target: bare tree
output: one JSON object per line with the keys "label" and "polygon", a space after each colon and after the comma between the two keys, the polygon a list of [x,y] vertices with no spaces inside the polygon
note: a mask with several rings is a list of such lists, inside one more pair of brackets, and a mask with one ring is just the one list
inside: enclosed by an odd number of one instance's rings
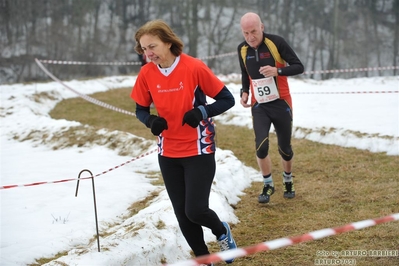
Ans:
{"label": "bare tree", "polygon": [[[398,66],[399,48],[399,1],[397,0],[395,0],[393,6],[393,13],[395,18],[394,27],[393,50],[393,66]],[[394,75],[398,75],[396,74],[399,73],[399,70],[397,69],[394,70]]]}
{"label": "bare tree", "polygon": [[[138,61],[138,57],[133,48],[135,44],[133,38],[134,32],[147,21],[158,18],[163,19],[170,24],[185,43],[185,51],[193,56],[202,58],[207,56],[206,63],[217,73],[226,73],[238,71],[237,55],[226,57],[216,56],[225,53],[235,52],[238,44],[243,40],[239,25],[239,19],[245,12],[252,11],[259,13],[265,25],[266,32],[282,35],[290,44],[303,61],[307,70],[385,66],[386,62],[392,62],[393,66],[398,66],[399,54],[399,0],[349,0],[345,1],[283,0],[250,0],[246,1],[230,0],[201,1],[197,0],[68,0],[59,1],[39,0],[32,1],[19,0],[0,0],[0,48],[1,52],[0,83],[25,81],[48,78],[35,66],[34,57],[47,59],[85,61]],[[73,78],[85,76],[128,74],[139,69],[131,66],[92,66],[48,65],[49,69],[61,78]],[[366,74],[353,72],[349,73],[314,75],[313,78],[352,77],[361,76]],[[381,75],[398,74],[396,70],[365,73],[370,76],[376,73]]]}

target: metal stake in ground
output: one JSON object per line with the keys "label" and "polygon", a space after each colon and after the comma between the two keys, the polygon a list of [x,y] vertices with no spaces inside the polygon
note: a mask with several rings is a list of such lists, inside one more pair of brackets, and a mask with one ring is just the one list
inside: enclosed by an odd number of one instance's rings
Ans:
{"label": "metal stake in ground", "polygon": [[75,197],[77,197],[80,180],[80,177],[83,172],[88,172],[90,173],[90,177],[92,181],[93,198],[94,204],[95,221],[96,225],[97,243],[98,248],[98,252],[100,252],[99,232],[98,225],[97,210],[96,203],[95,188],[94,181],[94,177],[91,171],[84,169],[79,173],[77,183],[75,195]]}

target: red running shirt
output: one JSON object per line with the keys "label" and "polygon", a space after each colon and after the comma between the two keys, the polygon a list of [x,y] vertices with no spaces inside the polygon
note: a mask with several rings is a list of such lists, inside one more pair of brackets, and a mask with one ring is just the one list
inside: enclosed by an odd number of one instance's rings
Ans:
{"label": "red running shirt", "polygon": [[149,107],[153,102],[159,116],[165,118],[168,125],[168,129],[163,131],[158,137],[158,150],[159,154],[166,157],[179,158],[204,154],[215,153],[215,140],[214,142],[215,131],[214,124],[211,118],[204,119],[197,128],[193,128],[186,124],[182,126],[183,115],[188,111],[199,105],[206,105],[206,96],[215,97],[225,86],[201,60],[191,57],[185,54],[181,54],[180,59],[176,66],[168,76],[163,75],[156,65],[152,63],[147,64],[141,68],[130,97],[141,106]]}

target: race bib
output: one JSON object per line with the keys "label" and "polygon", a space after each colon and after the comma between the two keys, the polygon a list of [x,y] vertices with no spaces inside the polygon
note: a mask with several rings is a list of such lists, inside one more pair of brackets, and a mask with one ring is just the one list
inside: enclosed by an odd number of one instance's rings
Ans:
{"label": "race bib", "polygon": [[252,83],[254,95],[255,98],[258,103],[266,103],[280,98],[278,90],[275,82],[273,77],[267,77],[269,78],[265,78],[252,80]]}

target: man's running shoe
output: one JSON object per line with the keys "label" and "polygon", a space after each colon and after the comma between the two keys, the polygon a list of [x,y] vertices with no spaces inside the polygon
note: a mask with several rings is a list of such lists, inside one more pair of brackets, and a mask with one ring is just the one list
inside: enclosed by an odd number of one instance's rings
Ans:
{"label": "man's running shoe", "polygon": [[[224,226],[226,229],[226,234],[223,234],[217,241],[220,247],[221,251],[224,251],[237,248],[237,246],[234,239],[233,238],[229,225],[225,222],[222,222]],[[233,262],[234,261],[234,257],[233,259],[227,260],[224,262],[228,263],[228,264]]]}
{"label": "man's running shoe", "polygon": [[283,182],[284,188],[284,198],[286,198],[290,199],[295,197],[295,190],[294,186],[293,181],[289,182]]}
{"label": "man's running shoe", "polygon": [[263,188],[263,192],[258,197],[258,202],[261,203],[268,203],[270,200],[270,196],[274,193],[275,189],[274,187],[269,185],[265,185]]}

